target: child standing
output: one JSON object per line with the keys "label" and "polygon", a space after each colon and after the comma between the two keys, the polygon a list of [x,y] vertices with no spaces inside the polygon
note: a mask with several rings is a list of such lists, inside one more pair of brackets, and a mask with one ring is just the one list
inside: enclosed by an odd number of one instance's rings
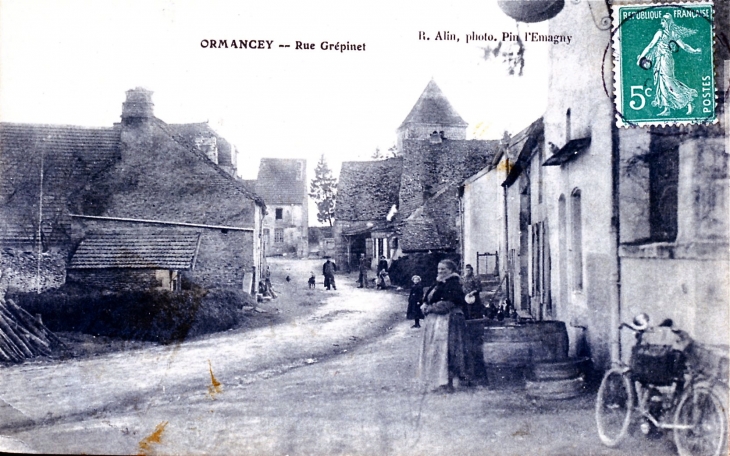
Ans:
{"label": "child standing", "polygon": [[412,319],[416,321],[412,328],[420,328],[420,320],[424,318],[423,314],[420,307],[423,302],[423,285],[420,276],[415,275],[411,278],[413,284],[409,296],[407,312],[407,319]]}

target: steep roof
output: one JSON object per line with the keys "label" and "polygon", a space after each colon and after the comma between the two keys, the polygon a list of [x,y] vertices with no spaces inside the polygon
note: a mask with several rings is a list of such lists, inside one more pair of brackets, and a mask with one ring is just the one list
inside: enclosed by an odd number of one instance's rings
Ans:
{"label": "steep roof", "polygon": [[180,141],[170,127],[160,119],[151,118],[138,125],[132,124],[123,126],[121,159],[92,182],[85,191],[77,195],[78,207],[74,214],[137,219],[151,219],[185,223],[242,227],[253,227],[255,218],[255,205],[264,206],[263,200],[248,189],[238,180],[207,158],[203,152]]}
{"label": "steep roof", "polygon": [[36,234],[39,209],[41,173],[43,169],[43,204],[44,238],[54,240],[67,236],[70,225],[67,210],[68,199],[83,190],[95,176],[112,165],[120,156],[120,128],[90,128],[60,125],[48,125],[0,123],[0,214],[0,243],[31,242]]}
{"label": "steep roof", "polygon": [[392,206],[398,204],[401,179],[401,175],[403,171],[403,161],[401,157],[376,161],[354,162],[343,162],[339,176],[335,214],[335,220],[364,221],[385,219]]}
{"label": "steep roof", "polygon": [[285,204],[304,204],[307,197],[306,164],[306,160],[300,159],[290,159],[262,158],[256,182],[256,193],[261,196],[268,205]]}
{"label": "steep roof", "polygon": [[399,128],[404,128],[408,123],[421,124],[437,124],[447,126],[461,126],[466,127],[468,125],[453,108],[448,100],[433,79],[428,84],[416,103],[408,115]]}
{"label": "steep roof", "polygon": [[433,143],[429,140],[403,140],[403,147],[404,164],[399,196],[400,204],[399,209],[401,217],[406,218],[429,197],[445,185],[459,185],[466,179],[488,165],[499,148],[499,141],[493,140],[453,140],[445,139],[438,143]]}
{"label": "steep roof", "polygon": [[404,140],[403,154],[405,158],[399,198],[400,202],[399,211],[397,216],[400,245],[404,251],[451,250],[458,248],[459,235],[458,230],[459,206],[458,189],[463,181],[489,164],[499,149],[499,141],[469,140],[453,140],[446,139],[435,143],[429,140]]}
{"label": "steep roof", "polygon": [[200,237],[200,233],[178,233],[172,232],[146,233],[136,231],[123,233],[89,233],[80,244],[70,262],[69,269],[121,268],[137,268],[187,270],[192,268]]}

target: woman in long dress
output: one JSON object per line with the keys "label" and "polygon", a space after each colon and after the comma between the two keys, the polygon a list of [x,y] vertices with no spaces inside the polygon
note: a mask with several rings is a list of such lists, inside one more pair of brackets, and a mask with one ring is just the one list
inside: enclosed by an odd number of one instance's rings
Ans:
{"label": "woman in long dress", "polygon": [[465,318],[466,306],[460,278],[456,272],[457,268],[452,260],[443,260],[438,265],[436,283],[428,289],[425,295],[425,303],[422,308],[425,318],[424,334],[419,356],[418,376],[424,387],[429,390],[452,390],[455,378],[468,381],[465,357],[465,337],[466,331]]}
{"label": "woman in long dress", "polygon": [[670,14],[664,14],[661,20],[661,29],[656,32],[651,42],[637,58],[637,64],[646,69],[653,67],[654,85],[654,98],[652,102],[652,106],[663,108],[659,115],[665,116],[670,114],[670,109],[682,109],[687,107],[687,115],[691,114],[693,110],[692,102],[698,95],[697,90],[690,88],[675,77],[673,52],[680,48],[692,54],[701,54],[700,48],[695,49],[683,42],[683,38],[693,35],[696,31],[676,24]]}

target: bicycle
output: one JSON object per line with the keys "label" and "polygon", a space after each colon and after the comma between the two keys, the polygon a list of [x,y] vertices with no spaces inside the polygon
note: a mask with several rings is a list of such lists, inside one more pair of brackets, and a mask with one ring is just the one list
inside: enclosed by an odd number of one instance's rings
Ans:
{"label": "bicycle", "polygon": [[726,410],[726,393],[718,379],[704,375],[694,366],[687,355],[691,352],[692,340],[683,332],[672,329],[672,320],[667,320],[656,328],[649,328],[648,316],[643,314],[634,319],[634,325],[622,323],[618,329],[629,328],[635,332],[637,341],[632,350],[630,363],[617,362],[604,376],[597,394],[595,415],[600,441],[610,447],[615,447],[625,439],[637,417],[641,420],[639,428],[644,435],[659,434],[666,430],[673,431],[674,441],[680,456],[715,456],[726,455],[728,424]]}

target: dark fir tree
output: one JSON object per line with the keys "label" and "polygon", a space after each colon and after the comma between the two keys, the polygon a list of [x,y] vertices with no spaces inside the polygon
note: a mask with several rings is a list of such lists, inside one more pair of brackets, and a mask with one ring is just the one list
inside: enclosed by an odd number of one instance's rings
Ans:
{"label": "dark fir tree", "polygon": [[317,215],[318,222],[327,223],[332,227],[334,216],[336,198],[337,180],[332,176],[332,172],[329,167],[323,154],[315,167],[315,175],[310,184],[309,196],[315,201],[318,210]]}

